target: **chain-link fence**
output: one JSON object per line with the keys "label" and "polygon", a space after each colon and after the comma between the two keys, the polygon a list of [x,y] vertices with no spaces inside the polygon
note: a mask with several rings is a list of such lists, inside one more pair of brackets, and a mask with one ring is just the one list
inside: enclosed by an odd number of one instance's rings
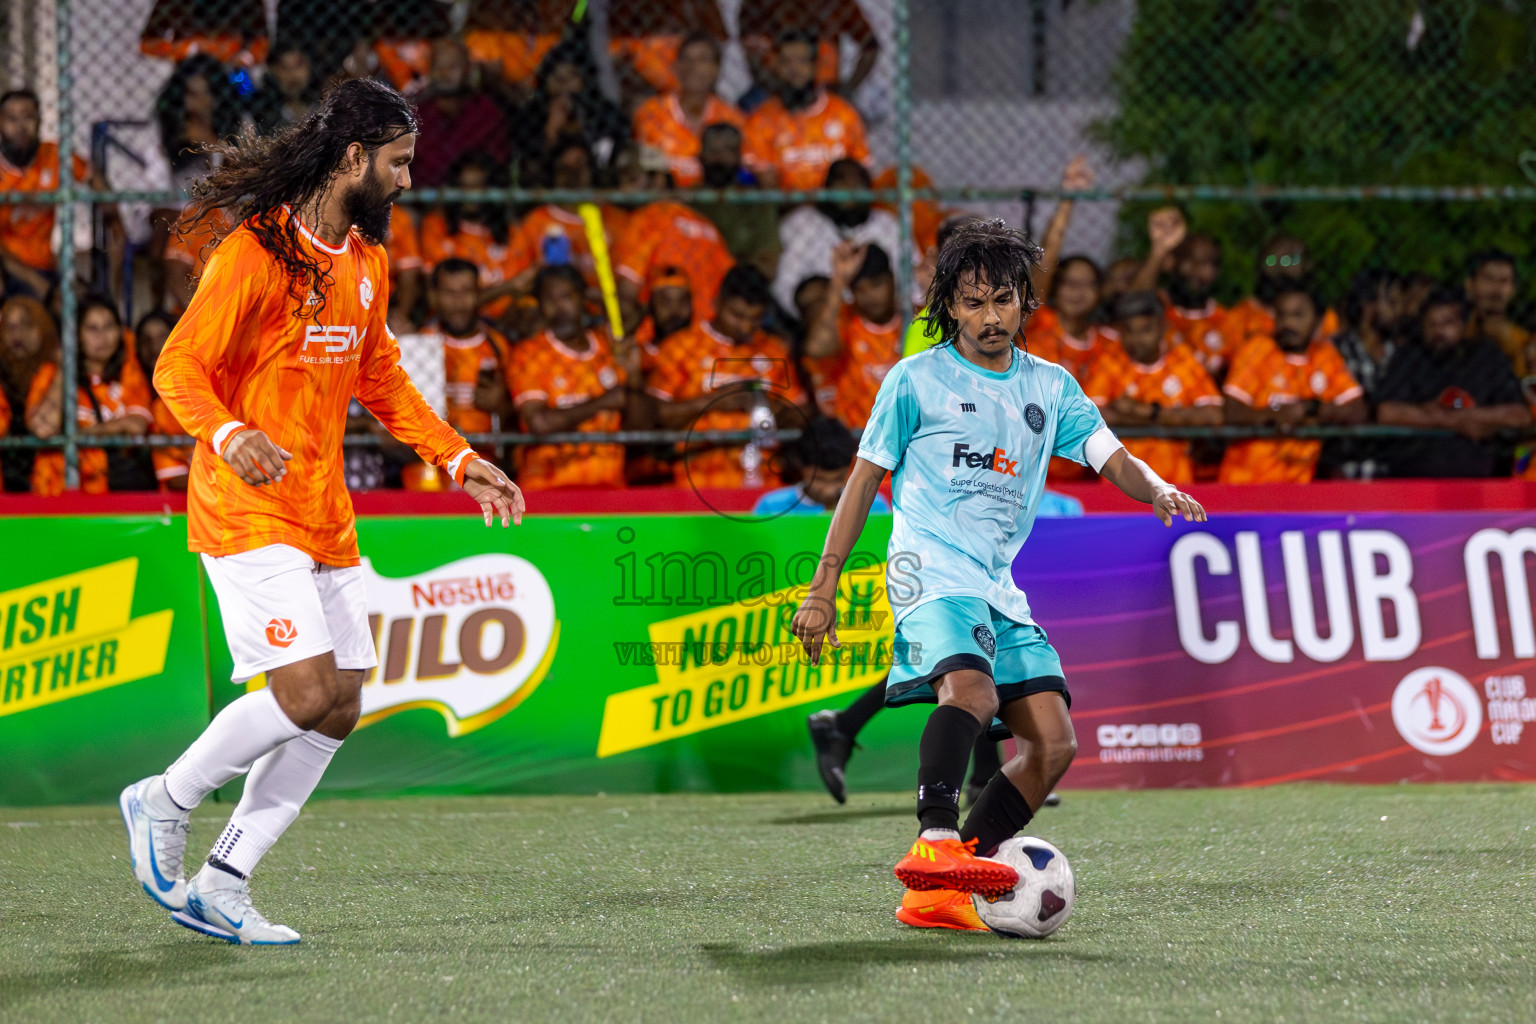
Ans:
{"label": "chain-link fence", "polygon": [[[765,328],[785,338],[807,395],[835,392],[805,349],[839,242],[875,243],[889,256],[892,320],[910,320],[943,219],[958,211],[1002,216],[1050,242],[1054,257],[1084,254],[1100,269],[1087,322],[1104,318],[1104,293],[1151,282],[1166,289],[1171,305],[1266,303],[1280,280],[1300,276],[1347,327],[1391,343],[1414,333],[1415,304],[1435,284],[1462,286],[1475,254],[1503,249],[1514,276],[1473,294],[1473,318],[1525,374],[1525,326],[1533,293],[1523,264],[1536,191],[1527,175],[1536,83],[1536,3],[1420,0],[550,0],[39,0],[9,5],[3,48],[11,91],[0,105],[0,240],[8,300],[0,326],[10,435],[4,439],[8,490],[32,487],[40,445],[60,445],[62,486],[78,487],[82,430],[102,449],[142,442],[104,425],[132,402],[92,391],[105,363],[80,356],[82,297],[103,294],[137,345],[130,362],[184,310],[211,237],[177,228],[190,183],[211,169],[200,147],[249,129],[269,134],[304,116],[333,82],[362,75],[385,79],[414,101],[423,120],[412,177],[390,240],[396,333],[442,334],[438,267],[458,258],[475,265],[485,313],[513,343],[546,327],[526,274],[535,265],[571,261],[591,280],[593,322],[609,320],[580,203],[600,206],[607,240],[613,251],[623,333],[666,334],[656,296],[679,279],[693,291],[692,323],[710,318],[710,293],[731,261],[760,268],[775,298]],[[1166,204],[1181,208],[1183,247],[1149,268],[1148,214]],[[455,424],[467,434],[524,443],[521,417],[507,408]],[[39,428],[42,364],[57,366],[57,429]],[[1390,315],[1352,286],[1366,270],[1383,272],[1372,287],[1395,289]],[[1181,274],[1177,261],[1202,244],[1214,254],[1214,274]],[[476,391],[473,376],[444,383],[446,408]],[[639,216],[662,201],[689,208],[672,220]],[[1179,434],[1179,429],[1126,423],[1125,433]],[[114,455],[109,468],[126,481],[134,468]],[[646,223],[670,235],[646,249]],[[688,239],[713,232],[717,253]],[[1372,432],[1322,424],[1323,435]]]}

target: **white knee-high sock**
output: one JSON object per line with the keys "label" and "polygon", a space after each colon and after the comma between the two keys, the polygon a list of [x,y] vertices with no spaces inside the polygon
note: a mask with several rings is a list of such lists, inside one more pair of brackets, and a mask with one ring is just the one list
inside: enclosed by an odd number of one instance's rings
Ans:
{"label": "white knee-high sock", "polygon": [[219,713],[201,735],[165,773],[164,780],[169,798],[186,811],[194,808],[212,791],[250,770],[257,759],[304,733],[283,711],[268,687],[239,698]]}
{"label": "white knee-high sock", "polygon": [[209,856],[248,877],[262,857],[298,816],[302,807],[314,790],[342,741],[308,730],[296,739],[277,748],[257,761],[246,780],[243,797]]}

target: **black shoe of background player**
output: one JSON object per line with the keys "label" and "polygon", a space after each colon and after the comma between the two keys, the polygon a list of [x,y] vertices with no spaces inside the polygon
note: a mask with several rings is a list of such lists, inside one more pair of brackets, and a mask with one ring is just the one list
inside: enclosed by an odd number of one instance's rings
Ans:
{"label": "black shoe of background player", "polygon": [[854,745],[852,738],[841,732],[836,711],[828,709],[811,714],[807,719],[807,724],[816,754],[817,766],[822,781],[833,798],[840,804],[846,803],[845,767],[851,755]]}

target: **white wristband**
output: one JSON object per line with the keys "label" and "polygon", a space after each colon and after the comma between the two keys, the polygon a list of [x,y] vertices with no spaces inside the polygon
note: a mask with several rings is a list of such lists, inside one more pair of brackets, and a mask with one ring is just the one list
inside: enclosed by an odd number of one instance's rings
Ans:
{"label": "white wristband", "polygon": [[235,432],[243,428],[245,424],[239,421],[230,421],[222,426],[216,431],[211,440],[211,445],[216,455],[222,457],[222,449],[228,438]]}

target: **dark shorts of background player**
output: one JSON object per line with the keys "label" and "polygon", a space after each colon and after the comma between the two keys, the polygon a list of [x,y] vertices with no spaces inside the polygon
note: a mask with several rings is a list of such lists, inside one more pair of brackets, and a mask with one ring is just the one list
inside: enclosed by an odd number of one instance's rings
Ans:
{"label": "dark shorts of background player", "polygon": [[[893,649],[893,665],[887,684],[886,705],[893,707],[919,703],[938,703],[933,684],[948,672],[966,669],[981,671],[993,679],[1000,705],[1041,692],[1060,692],[1070,710],[1071,700],[1059,658],[1041,626],[1013,621],[997,612],[981,598],[945,597],[926,602],[908,613],[897,627]],[[1007,738],[1009,730],[994,718],[988,733],[995,738]]]}

